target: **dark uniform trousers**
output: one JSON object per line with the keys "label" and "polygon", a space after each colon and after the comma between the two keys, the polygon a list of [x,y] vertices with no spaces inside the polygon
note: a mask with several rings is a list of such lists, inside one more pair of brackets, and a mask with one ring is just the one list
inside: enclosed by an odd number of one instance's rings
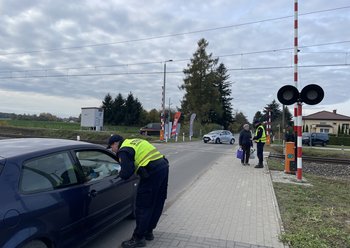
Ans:
{"label": "dark uniform trousers", "polygon": [[150,233],[156,226],[162,213],[165,201],[167,197],[168,177],[169,171],[169,167],[167,159],[162,159],[155,161],[157,163],[151,162],[148,166],[148,177],[141,177],[137,193],[136,200],[136,208],[135,212],[136,218],[136,227],[134,231],[134,235],[138,238],[143,238],[146,233]]}
{"label": "dark uniform trousers", "polygon": [[264,144],[266,144],[262,142],[258,142],[257,145],[257,156],[259,160],[259,164],[262,165],[263,165],[263,152]]}

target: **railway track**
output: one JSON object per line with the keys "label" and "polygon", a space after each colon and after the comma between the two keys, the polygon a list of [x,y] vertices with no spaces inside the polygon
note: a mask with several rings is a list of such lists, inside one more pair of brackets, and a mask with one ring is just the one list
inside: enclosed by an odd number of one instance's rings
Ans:
{"label": "railway track", "polygon": [[[345,164],[350,165],[350,159],[338,158],[321,157],[309,156],[305,156],[303,155],[302,157],[303,161],[312,162],[330,163],[339,164]],[[269,158],[277,158],[284,159],[285,157],[285,155],[274,153],[270,153]]]}

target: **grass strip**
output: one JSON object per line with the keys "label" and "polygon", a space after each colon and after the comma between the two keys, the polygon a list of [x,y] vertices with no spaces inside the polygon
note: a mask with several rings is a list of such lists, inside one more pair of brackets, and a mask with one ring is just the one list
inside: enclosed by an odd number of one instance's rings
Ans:
{"label": "grass strip", "polygon": [[[285,231],[280,238],[282,242],[293,248],[315,247],[319,248],[328,247],[350,247],[350,193],[349,195],[350,184],[350,180],[333,179],[304,173],[304,177],[313,185],[309,187],[298,185],[283,183],[273,183]],[[269,170],[283,170],[283,166],[279,160],[268,159]]]}

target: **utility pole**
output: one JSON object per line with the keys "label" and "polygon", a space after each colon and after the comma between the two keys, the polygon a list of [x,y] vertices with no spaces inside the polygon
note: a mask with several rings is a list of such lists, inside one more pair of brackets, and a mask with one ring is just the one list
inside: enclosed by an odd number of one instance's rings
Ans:
{"label": "utility pole", "polygon": [[160,140],[163,141],[164,141],[165,129],[165,120],[166,122],[165,115],[165,101],[166,77],[166,62],[170,62],[174,60],[166,60],[168,61],[164,61],[164,77],[162,91],[162,108],[161,125]]}
{"label": "utility pole", "polygon": [[169,97],[169,108],[168,112],[169,112],[168,114],[168,118],[167,122],[169,123],[171,119],[171,107],[170,109],[171,105],[170,99],[171,100]]}

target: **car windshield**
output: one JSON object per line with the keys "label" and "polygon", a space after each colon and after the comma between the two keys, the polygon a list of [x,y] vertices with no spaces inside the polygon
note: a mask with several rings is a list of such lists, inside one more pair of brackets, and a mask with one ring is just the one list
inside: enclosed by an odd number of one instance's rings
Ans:
{"label": "car windshield", "polygon": [[212,135],[217,134],[221,132],[222,131],[213,131],[208,134]]}

